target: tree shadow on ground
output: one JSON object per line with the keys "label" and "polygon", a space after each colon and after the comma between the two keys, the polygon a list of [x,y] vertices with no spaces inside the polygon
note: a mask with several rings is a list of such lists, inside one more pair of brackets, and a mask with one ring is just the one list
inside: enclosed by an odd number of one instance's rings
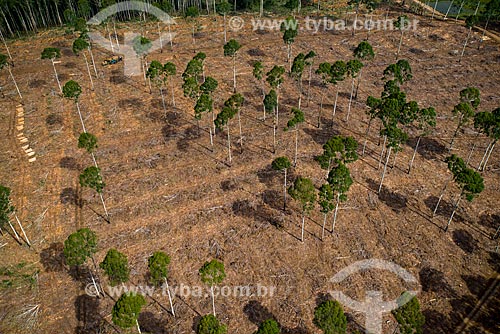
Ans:
{"label": "tree shadow on ground", "polygon": [[257,204],[249,201],[250,200],[238,200],[232,203],[232,210],[235,215],[248,218],[253,219],[260,222],[268,222],[272,225],[279,228],[283,226],[282,220],[271,210],[265,206],[261,204]]}
{"label": "tree shadow on ground", "polygon": [[[283,172],[277,171],[272,169],[271,165],[267,165],[266,167],[256,172],[259,181],[269,187],[271,186],[275,186],[279,182],[283,183],[284,179],[284,175],[282,175]],[[282,180],[280,181],[278,179],[280,175],[281,175]]]}
{"label": "tree shadow on ground", "polygon": [[79,194],[78,193],[74,188],[68,187],[70,188],[64,188],[61,193],[60,196],[60,200],[61,204],[71,204],[79,207],[83,207],[83,201]]}
{"label": "tree shadow on ground", "polygon": [[221,182],[221,189],[225,192],[238,190],[242,189],[242,187],[238,185],[238,184],[235,179],[229,179]]}
{"label": "tree shadow on ground", "polygon": [[100,299],[86,295],[81,295],[76,298],[74,305],[76,318],[78,322],[78,326],[74,329],[76,334],[94,334],[101,333],[100,329],[102,328],[102,319],[98,312],[99,312]]}
{"label": "tree shadow on ground", "polygon": [[473,253],[473,252],[476,248],[477,242],[469,232],[463,229],[458,229],[460,230],[454,230],[452,234],[452,238],[455,244],[459,247],[465,252],[469,254]]}
{"label": "tree shadow on ground", "polygon": [[68,272],[71,277],[75,282],[79,282],[81,285],[83,289],[87,284],[92,283],[91,276],[91,272],[88,266],[86,265],[83,265],[79,266],[72,266],[70,267]]}
{"label": "tree shadow on ground", "polygon": [[47,84],[45,80],[39,79],[35,79],[37,80],[31,80],[28,85],[30,89],[31,88],[39,88],[45,86]]}
{"label": "tree shadow on ground", "polygon": [[419,277],[423,292],[432,292],[436,293],[439,297],[446,298],[455,297],[456,293],[446,280],[444,274],[440,271],[433,268],[427,267],[423,267],[419,273]]}
{"label": "tree shadow on ground", "polygon": [[140,99],[136,98],[125,98],[127,99],[122,99],[118,101],[118,107],[121,109],[134,108],[138,108],[142,106],[143,104],[143,103]]}
{"label": "tree shadow on ground", "polygon": [[248,318],[249,321],[258,326],[264,321],[269,319],[273,319],[277,321],[276,317],[265,307],[257,300],[251,300],[244,306],[243,311]]}
{"label": "tree shadow on ground", "polygon": [[422,312],[425,318],[425,323],[423,327],[424,333],[451,333],[453,328],[451,327],[450,320],[449,316],[441,313],[434,310],[429,309]]}
{"label": "tree shadow on ground", "polygon": [[469,314],[477,303],[477,299],[470,295],[464,295],[457,298],[450,300],[450,304],[453,310],[450,314],[450,323],[452,327],[456,328],[462,323],[464,318]]}
{"label": "tree shadow on ground", "polygon": [[138,319],[139,325],[143,332],[159,334],[166,334],[169,332],[166,328],[168,322],[166,319],[162,319],[161,315],[157,317],[151,312],[141,312]]}
{"label": "tree shadow on ground", "polygon": [[470,293],[475,296],[475,297],[480,298],[485,291],[492,282],[494,280],[488,280],[484,277],[482,276],[470,275],[461,275],[461,277],[465,282]]}
{"label": "tree shadow on ground", "polygon": [[[266,55],[266,53],[260,49],[258,48],[252,48],[247,51],[247,54],[253,57],[265,57]],[[252,65],[253,67],[253,64]]]}
{"label": "tree shadow on ground", "polygon": [[188,150],[191,141],[194,140],[199,139],[201,136],[201,132],[197,125],[193,125],[184,130],[184,135],[179,139],[177,143],[177,147],[180,151],[185,152]]}
{"label": "tree shadow on ground", "polygon": [[[453,204],[444,199],[442,199],[436,212],[436,215],[442,216],[446,218],[450,218],[452,211],[453,213],[454,206]],[[439,199],[438,197],[434,196],[430,196],[424,200],[425,205],[430,209],[431,213],[433,212]],[[454,216],[453,220],[457,222],[464,222],[464,219],[457,211]]]}
{"label": "tree shadow on ground", "polygon": [[[405,209],[407,206],[408,201],[406,197],[402,195],[392,191],[387,187],[384,184],[378,196],[379,200],[380,200],[388,206],[394,211],[398,213]],[[372,179],[367,179],[367,183],[370,189],[377,193],[379,187],[379,183]]]}
{"label": "tree shadow on ground", "polygon": [[489,229],[493,230],[493,234],[495,232],[500,225],[500,215],[498,214],[484,214],[480,216],[478,223]]}
{"label": "tree shadow on ground", "polygon": [[311,137],[313,141],[317,143],[317,144],[324,145],[328,140],[334,136],[339,134],[339,133],[336,129],[336,127],[332,127],[331,124],[331,119],[323,119],[322,121],[323,127],[319,129],[317,128],[304,128],[303,131],[305,133]]}
{"label": "tree shadow on ground", "polygon": [[53,114],[49,114],[46,118],[46,125],[49,126],[61,126],[63,123],[63,118],[61,115],[52,113]]}
{"label": "tree shadow on ground", "polygon": [[440,156],[447,153],[448,151],[447,147],[435,139],[427,137],[422,137],[419,145],[418,152],[420,155],[426,159],[435,159]]}
{"label": "tree shadow on ground", "polygon": [[40,252],[40,260],[46,272],[60,272],[64,270],[65,266],[65,260],[63,252],[64,245],[60,242],[56,242],[58,243],[53,243],[48,247],[44,249]]}
{"label": "tree shadow on ground", "polygon": [[75,158],[71,157],[62,157],[59,163],[59,167],[71,170],[76,170],[78,171],[82,169],[82,167]]}
{"label": "tree shadow on ground", "polygon": [[111,84],[118,85],[126,83],[127,79],[127,78],[125,75],[121,74],[117,74],[110,76],[109,81]]}
{"label": "tree shadow on ground", "polygon": [[197,333],[198,331],[198,327],[202,317],[201,315],[198,315],[193,318],[192,330]]}
{"label": "tree shadow on ground", "polygon": [[283,210],[284,198],[284,192],[281,192],[276,190],[272,190],[268,189],[269,190],[265,190],[262,194],[262,201],[266,204],[272,208],[276,210]]}

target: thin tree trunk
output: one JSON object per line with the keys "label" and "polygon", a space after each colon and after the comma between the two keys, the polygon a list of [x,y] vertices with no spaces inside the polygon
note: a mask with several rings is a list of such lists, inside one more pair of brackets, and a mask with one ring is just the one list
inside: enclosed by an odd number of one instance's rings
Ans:
{"label": "thin tree trunk", "polygon": [[469,29],[466,39],[464,43],[460,57],[458,62],[460,63],[462,59],[465,52],[466,46],[472,30],[472,27],[469,27]]}
{"label": "thin tree trunk", "polygon": [[491,13],[490,12],[487,18],[487,20],[485,24],[481,38],[478,44],[478,48],[476,49],[480,50],[480,47],[483,42],[488,26],[491,15]]}
{"label": "thin tree trunk", "polygon": [[334,118],[334,117],[336,113],[337,101],[338,99],[338,95],[339,91],[337,86],[336,89],[336,93],[335,97],[333,113],[332,114],[332,126],[333,128]]}
{"label": "thin tree trunk", "polygon": [[263,15],[263,6],[264,0],[260,0],[260,11],[259,16],[262,17]]}
{"label": "thin tree trunk", "polygon": [[136,321],[136,326],[138,330],[139,334],[142,334],[142,332],[141,332],[139,324],[137,318]]}
{"label": "thin tree trunk", "polygon": [[21,242],[21,240],[19,236],[14,228],[10,222],[9,220],[8,223],[14,233],[15,237],[20,244]]}
{"label": "thin tree trunk", "polygon": [[458,210],[459,205],[462,195],[463,194],[461,194],[458,199],[454,207],[454,209],[452,213],[444,230],[446,233],[448,229],[456,212],[457,208]]}
{"label": "thin tree trunk", "polygon": [[482,170],[485,171],[487,166],[488,161],[490,157],[496,143],[494,142],[492,145],[488,155],[484,163]]}
{"label": "thin tree trunk", "polygon": [[100,199],[102,203],[106,216],[107,217],[109,217],[109,212],[108,214],[107,208],[104,201],[102,194],[103,193],[99,193]]}
{"label": "thin tree trunk", "polygon": [[[174,88],[173,82],[174,81],[170,80],[171,82],[171,86],[172,100],[172,104],[174,108],[174,111],[175,109],[176,105],[175,101]],[[173,112],[177,113],[176,112],[176,111]]]}
{"label": "thin tree trunk", "polygon": [[173,44],[171,30],[170,24],[169,22],[167,26],[168,28],[169,38],[169,42],[171,50],[173,49]]}
{"label": "thin tree trunk", "polygon": [[160,53],[163,53],[163,44],[161,32],[160,25],[159,21],[157,24],[159,36],[160,48]]}
{"label": "thin tree trunk", "polygon": [[392,147],[389,147],[387,155],[386,161],[383,172],[379,188],[378,192],[380,195],[380,193],[382,189],[384,179],[386,172],[389,159],[391,153]]}
{"label": "thin tree trunk", "polygon": [[11,71],[10,66],[7,66],[7,69],[11,78],[12,79],[17,91],[19,96],[21,99],[22,100],[23,98],[20,91],[16,81]]}
{"label": "thin tree trunk", "polygon": [[61,93],[63,92],[62,89],[58,76],[55,66],[54,60],[52,58],[51,60],[53,67],[55,75],[56,80]]}
{"label": "thin tree trunk", "polygon": [[285,167],[284,174],[284,202],[283,211],[286,211],[286,203],[287,187],[287,170]]}
{"label": "thin tree trunk", "polygon": [[91,271],[89,269],[90,278],[91,276],[92,283],[97,294],[97,297],[100,298],[100,293],[99,289],[100,290],[94,278],[94,276],[93,276]]}
{"label": "thin tree trunk", "polygon": [[455,131],[451,141],[450,144],[449,151],[451,151],[455,140],[457,135],[459,131],[461,126],[461,122],[463,117],[463,115],[461,115],[459,120],[458,125]]}
{"label": "thin tree trunk", "polygon": [[352,101],[353,97],[354,89],[354,85],[355,81],[354,76],[352,79],[351,92],[348,106],[348,110],[346,118],[346,122],[348,122],[350,114]]}
{"label": "thin tree trunk", "polygon": [[21,223],[17,215],[15,215],[15,218],[20,228],[27,243],[30,248],[31,246],[31,244],[29,240]]}
{"label": "thin tree trunk", "polygon": [[236,74],[235,61],[236,55],[234,55],[233,58],[233,90],[235,94],[236,92]]}
{"label": "thin tree trunk", "polygon": [[94,86],[93,81],[91,74],[91,73],[88,61],[86,56],[84,52],[83,54],[85,61],[88,72],[89,77],[91,84],[91,89],[94,90]]}
{"label": "thin tree trunk", "polygon": [[380,167],[382,163],[382,159],[385,152],[386,147],[385,143],[386,145],[387,136],[384,136],[384,142],[382,146],[382,149],[379,161],[379,164],[377,169],[380,169]]}
{"label": "thin tree trunk", "polygon": [[320,107],[318,113],[318,119],[317,128],[320,128],[321,124],[321,117],[322,113],[323,101],[324,95],[322,94],[320,102]]}
{"label": "thin tree trunk", "polygon": [[84,123],[80,109],[78,101],[75,102],[79,116],[82,126],[83,132],[86,133],[86,129]]}
{"label": "thin tree trunk", "polygon": [[328,214],[324,213],[324,216],[322,228],[322,235],[321,239],[323,242],[324,238],[325,230],[327,215]]}
{"label": "thin tree trunk", "polygon": [[456,23],[463,7],[465,0],[462,0],[462,1],[457,14],[456,13],[455,21]]}
{"label": "thin tree trunk", "polygon": [[238,111],[238,116],[239,130],[239,134],[240,148],[240,152],[242,155],[243,151],[243,144],[242,129],[241,122],[240,111]]}
{"label": "thin tree trunk", "polygon": [[214,295],[213,286],[211,286],[211,293],[212,301],[213,315],[216,316],[215,305],[215,299]]}
{"label": "thin tree trunk", "polygon": [[227,127],[227,135],[228,149],[229,163],[233,162],[232,161],[231,151],[230,134],[229,126],[229,122],[228,120]]}
{"label": "thin tree trunk", "polygon": [[3,35],[0,29],[0,36],[2,40],[2,42],[3,42],[9,57],[9,59],[13,60],[12,56],[11,55],[10,51],[7,45]]}
{"label": "thin tree trunk", "polygon": [[276,125],[274,121],[273,126],[273,154],[277,153],[276,152]]}
{"label": "thin tree trunk", "polygon": [[302,221],[301,236],[301,242],[304,242],[304,237],[305,221],[305,213],[303,213],[302,217]]}
{"label": "thin tree trunk", "polygon": [[487,146],[485,152],[484,150],[483,159],[482,157],[480,164],[479,162],[479,166],[477,166],[477,170],[480,171],[482,166],[483,166],[484,159],[486,159],[486,155],[487,156],[491,146],[492,143],[493,145],[493,141],[492,141],[488,143],[488,148]]}
{"label": "thin tree trunk", "polygon": [[357,77],[357,81],[354,97],[355,100],[357,100],[358,92],[360,84],[361,74],[362,74],[362,70],[361,68]]}
{"label": "thin tree trunk", "polygon": [[332,225],[332,236],[334,233],[334,229],[336,224],[336,220],[338,211],[339,202],[340,198],[340,194],[337,194],[337,198],[336,205],[334,213],[334,217]]}
{"label": "thin tree trunk", "polygon": [[454,0],[452,0],[450,3],[450,4],[445,14],[444,19],[445,20],[446,20],[452,6],[454,2]]}
{"label": "thin tree trunk", "polygon": [[91,49],[90,45],[89,44],[88,50],[91,57],[92,64],[96,77],[97,78],[98,78],[98,74],[96,68],[95,62],[92,50]]}
{"label": "thin tree trunk", "polygon": [[226,22],[226,13],[224,13],[223,16],[224,33],[224,43],[227,43],[227,37]]}
{"label": "thin tree trunk", "polygon": [[434,217],[437,211],[441,201],[443,197],[449,183],[453,178],[454,177],[452,177],[448,179],[443,188],[437,202],[434,210],[433,211],[433,217]]}
{"label": "thin tree trunk", "polygon": [[168,296],[171,309],[172,314],[175,318],[175,313],[174,309],[171,295],[168,283],[167,278],[164,278],[164,279],[166,286]]}
{"label": "thin tree trunk", "polygon": [[412,158],[410,162],[409,168],[408,170],[408,174],[410,174],[415,157],[419,146],[419,144],[421,140],[421,136],[419,136],[413,153]]}
{"label": "thin tree trunk", "polygon": [[117,49],[119,52],[120,48],[120,47],[117,34],[116,29],[115,21],[113,18],[113,31],[115,36],[116,46],[117,44]]}
{"label": "thin tree trunk", "polygon": [[296,124],[295,129],[295,152],[294,163],[294,167],[296,167],[297,163],[298,147],[298,128]]}
{"label": "thin tree trunk", "polygon": [[312,63],[309,67],[309,75],[308,82],[307,99],[307,106],[309,106],[310,98],[310,92],[312,76]]}
{"label": "thin tree trunk", "polygon": [[362,152],[362,156],[364,156],[367,143],[368,137],[372,122],[373,118],[371,116],[370,118],[367,129],[365,133],[365,138]]}
{"label": "thin tree trunk", "polygon": [[164,112],[165,118],[167,113],[166,107],[163,91],[163,87],[160,87],[160,93],[162,101],[162,104]]}
{"label": "thin tree trunk", "polygon": [[396,57],[396,61],[398,60],[400,51],[401,49],[403,38],[403,27],[401,27],[401,31],[400,40],[398,46]]}

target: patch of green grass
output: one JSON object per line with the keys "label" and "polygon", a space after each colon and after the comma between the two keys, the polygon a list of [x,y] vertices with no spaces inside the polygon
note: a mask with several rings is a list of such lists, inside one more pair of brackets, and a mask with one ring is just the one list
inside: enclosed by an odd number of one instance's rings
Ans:
{"label": "patch of green grass", "polygon": [[0,281],[0,289],[7,289],[15,287],[27,287],[32,288],[36,287],[39,270],[38,268],[35,268],[28,263],[24,261],[10,266],[0,267],[0,276],[7,277]]}

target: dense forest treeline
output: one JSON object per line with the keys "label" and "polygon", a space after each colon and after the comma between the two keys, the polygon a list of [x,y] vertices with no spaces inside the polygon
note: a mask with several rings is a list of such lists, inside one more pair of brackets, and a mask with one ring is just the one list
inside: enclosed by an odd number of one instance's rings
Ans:
{"label": "dense forest treeline", "polygon": [[[14,37],[29,33],[36,32],[40,29],[51,27],[62,26],[72,21],[77,17],[88,19],[103,9],[120,1],[114,0],[0,0],[0,30],[4,35]],[[155,6],[173,15],[186,15],[188,8],[197,8],[200,13],[213,13],[222,1],[230,3],[231,10],[258,11],[263,9],[270,10],[303,8],[312,5],[316,8],[319,4],[324,5],[338,4],[338,1],[324,0],[302,0],[299,6],[299,0],[155,0],[143,0],[146,6]],[[479,22],[488,20],[492,23],[498,23],[500,18],[500,0],[478,0],[484,4],[477,14]],[[357,11],[360,7],[374,8],[381,3],[390,3],[394,0],[347,0],[346,3]],[[119,20],[126,20],[137,19],[140,14],[136,11],[126,11],[117,14],[115,18]],[[461,0],[464,8],[474,9],[477,4],[477,0]]]}

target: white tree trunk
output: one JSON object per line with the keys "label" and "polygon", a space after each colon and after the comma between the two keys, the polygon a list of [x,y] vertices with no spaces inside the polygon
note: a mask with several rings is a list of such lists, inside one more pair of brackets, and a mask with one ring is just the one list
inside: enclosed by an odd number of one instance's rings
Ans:
{"label": "white tree trunk", "polygon": [[401,33],[398,47],[396,55],[396,61],[398,60],[400,51],[401,49],[403,38],[403,27],[401,27]]}
{"label": "white tree trunk", "polygon": [[7,66],[8,71],[11,78],[12,79],[18,93],[18,94],[22,101],[23,98],[20,91],[16,81],[11,71],[10,66]]}
{"label": "white tree trunk", "polygon": [[175,318],[175,313],[173,305],[172,298],[169,287],[168,283],[167,278],[164,278],[165,284],[166,284],[167,294],[168,296],[171,309],[172,314]]}
{"label": "white tree trunk", "polygon": [[379,161],[379,164],[377,169],[380,169],[382,163],[382,159],[385,152],[386,146],[386,144],[387,136],[384,136],[384,141],[382,147],[381,153]]}
{"label": "white tree trunk", "polygon": [[351,91],[348,107],[348,110],[346,118],[346,123],[349,119],[350,113],[353,96],[354,90],[354,85],[355,81],[353,76],[352,80]]}
{"label": "white tree trunk", "polygon": [[158,22],[157,24],[159,36],[160,48],[160,53],[164,52],[163,51],[163,44],[161,31],[160,27],[160,23]]}
{"label": "white tree trunk", "polygon": [[332,114],[332,126],[333,128],[333,123],[336,112],[337,103],[339,91],[337,86],[336,88],[336,93],[335,97],[333,113]]}
{"label": "white tree trunk", "polygon": [[312,76],[312,62],[311,65],[309,67],[309,75],[308,82],[307,99],[307,106],[309,106],[310,98],[310,92]]}
{"label": "white tree trunk", "polygon": [[439,197],[434,210],[433,211],[433,218],[436,213],[438,209],[438,208],[446,190],[449,183],[453,178],[454,177],[452,177],[448,179],[443,188]]}
{"label": "white tree trunk", "polygon": [[224,13],[223,16],[224,33],[224,43],[227,43],[227,36],[226,21],[226,13]]}
{"label": "white tree trunk", "polygon": [[460,63],[465,52],[466,46],[472,30],[472,27],[470,27],[465,41],[463,46],[461,54],[459,59],[459,63]]}
{"label": "white tree trunk", "polygon": [[15,215],[15,218],[21,230],[26,241],[29,247],[30,246],[31,248],[31,244],[29,240],[21,223],[17,215]]}
{"label": "white tree trunk", "polygon": [[236,55],[233,55],[233,90],[235,94],[236,92],[236,68],[235,61]]}
{"label": "white tree trunk", "polygon": [[446,233],[448,229],[456,212],[457,208],[458,209],[460,201],[462,196],[460,195],[454,207],[454,209],[452,213],[444,230]]}
{"label": "white tree trunk", "polygon": [[463,7],[465,0],[462,0],[462,1],[457,14],[456,15],[455,21],[456,23]]}
{"label": "white tree trunk", "polygon": [[450,3],[450,4],[445,14],[444,19],[445,20],[446,20],[452,6],[454,2],[454,0],[452,0]]}
{"label": "white tree trunk", "polygon": [[494,148],[495,144],[494,142],[493,145],[492,145],[488,155],[484,163],[482,170],[485,171],[487,166],[488,161]]}
{"label": "white tree trunk", "polygon": [[304,242],[304,237],[305,221],[305,214],[303,213],[302,217],[302,221],[301,236],[301,242]]}
{"label": "white tree trunk", "polygon": [[322,229],[322,235],[321,239],[323,242],[324,238],[325,230],[327,215],[325,212],[324,215]]}
{"label": "white tree trunk", "polygon": [[295,129],[295,151],[294,162],[294,166],[295,168],[297,163],[298,147],[298,128],[296,124]]}
{"label": "white tree trunk", "polygon": [[391,153],[392,147],[389,147],[387,155],[386,162],[384,166],[383,174],[382,175],[380,184],[378,192],[380,195],[380,193],[382,189],[384,179],[386,172],[389,159]]}
{"label": "white tree trunk", "polygon": [[98,74],[96,68],[95,62],[92,50],[91,49],[90,45],[89,44],[88,50],[91,57],[91,60],[92,64],[96,77],[97,78],[98,78]]}
{"label": "white tree trunk", "polygon": [[216,316],[215,305],[215,300],[213,286],[211,286],[211,293],[212,301],[213,315]]}
{"label": "white tree trunk", "polygon": [[410,174],[415,157],[419,146],[419,144],[421,140],[421,136],[419,136],[413,153],[412,158],[410,162],[409,168],[408,170],[408,174]]}
{"label": "white tree trunk", "polygon": [[55,75],[56,80],[61,93],[63,92],[62,89],[58,76],[55,66],[54,60],[52,59],[51,58],[51,63],[52,63]]}
{"label": "white tree trunk", "polygon": [[362,156],[364,156],[367,143],[369,132],[373,118],[370,117],[370,118],[367,129],[365,135],[365,139],[362,152]]}
{"label": "white tree trunk", "polygon": [[140,328],[137,318],[136,320],[136,326],[139,333],[140,334],[142,333],[140,329]]}
{"label": "white tree trunk", "polygon": [[83,54],[85,61],[88,72],[89,77],[91,84],[91,89],[94,90],[94,85],[93,80],[92,78],[90,69],[88,61],[86,56],[84,52]]}
{"label": "white tree trunk", "polygon": [[286,203],[287,187],[287,170],[285,167],[284,174],[284,202],[283,211],[286,211]]}
{"label": "white tree trunk", "polygon": [[227,127],[227,135],[228,149],[229,163],[233,162],[232,161],[231,150],[230,133],[229,126],[229,122],[228,120]]}
{"label": "white tree trunk", "polygon": [[9,220],[8,223],[14,233],[15,237],[20,244],[21,242],[21,240],[19,236],[14,228],[10,222]]}
{"label": "white tree trunk", "polygon": [[243,144],[242,129],[240,111],[238,111],[238,116],[239,132],[240,149],[240,152],[243,153]]}
{"label": "white tree trunk", "polygon": [[171,86],[172,100],[172,104],[174,108],[176,107],[175,98],[174,91],[174,87],[172,79],[170,80],[171,82]]}
{"label": "white tree trunk", "polygon": [[477,170],[480,171],[487,156],[490,148],[493,143],[493,141],[489,143],[482,158],[478,167]]}
{"label": "white tree trunk", "polygon": [[334,217],[332,225],[332,236],[334,233],[334,231],[336,223],[337,216],[339,203],[340,198],[340,194],[337,194],[337,198],[336,205],[334,213]]}
{"label": "white tree trunk", "polygon": [[76,101],[76,105],[79,116],[82,126],[83,132],[86,133],[86,129],[84,123],[80,109],[78,101]]}

